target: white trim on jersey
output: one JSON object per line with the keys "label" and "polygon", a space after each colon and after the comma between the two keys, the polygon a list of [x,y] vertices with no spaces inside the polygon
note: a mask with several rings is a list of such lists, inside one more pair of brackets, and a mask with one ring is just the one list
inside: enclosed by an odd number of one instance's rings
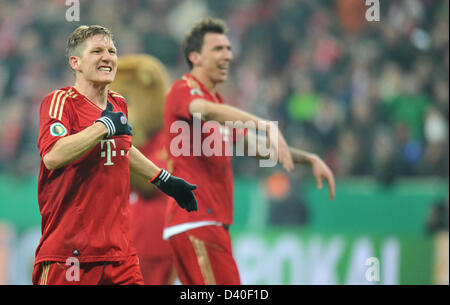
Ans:
{"label": "white trim on jersey", "polygon": [[182,233],[186,231],[205,226],[214,225],[218,226],[222,226],[223,224],[219,222],[215,221],[200,221],[196,222],[190,222],[172,226],[170,227],[164,228],[163,233],[163,239],[166,240],[175,235]]}

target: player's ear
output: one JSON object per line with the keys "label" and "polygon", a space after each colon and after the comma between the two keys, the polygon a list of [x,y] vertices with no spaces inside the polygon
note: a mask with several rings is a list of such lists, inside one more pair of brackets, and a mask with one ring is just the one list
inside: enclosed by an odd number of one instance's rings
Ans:
{"label": "player's ear", "polygon": [[80,57],[76,56],[70,56],[69,59],[69,64],[71,68],[75,71],[79,71],[80,67]]}
{"label": "player's ear", "polygon": [[199,65],[200,61],[200,54],[201,53],[193,51],[195,52],[191,52],[188,57],[190,61],[191,61],[194,66]]}

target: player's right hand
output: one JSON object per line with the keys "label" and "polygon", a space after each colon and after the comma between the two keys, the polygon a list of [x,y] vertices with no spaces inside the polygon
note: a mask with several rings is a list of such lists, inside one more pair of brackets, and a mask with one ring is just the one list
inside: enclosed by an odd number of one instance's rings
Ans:
{"label": "player's right hand", "polygon": [[193,211],[197,211],[197,201],[193,192],[197,187],[196,185],[192,185],[180,178],[173,176],[168,172],[163,169],[151,180],[151,183],[155,184],[158,188],[166,194],[174,198],[180,207],[188,211],[189,212]]}
{"label": "player's right hand", "polygon": [[328,184],[329,188],[329,197],[332,202],[335,196],[335,183],[334,176],[331,170],[322,159],[317,156],[314,155],[311,159],[312,171],[313,174],[316,179],[317,185],[317,187],[320,191],[323,187],[322,179],[326,180]]}
{"label": "player's right hand", "polygon": [[95,121],[100,122],[104,124],[108,128],[108,132],[105,138],[107,138],[118,135],[132,135],[132,127],[128,124],[128,120],[123,112],[113,112],[113,106],[109,101],[105,110],[101,113],[101,117]]}

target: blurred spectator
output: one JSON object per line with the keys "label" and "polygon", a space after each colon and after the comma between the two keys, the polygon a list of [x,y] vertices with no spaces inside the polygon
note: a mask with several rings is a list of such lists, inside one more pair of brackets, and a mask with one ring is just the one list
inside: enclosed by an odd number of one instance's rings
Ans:
{"label": "blurred spectator", "polygon": [[420,174],[425,175],[436,175],[442,177],[448,177],[449,166],[448,161],[449,152],[448,147],[448,123],[443,114],[434,107],[431,107],[426,115],[424,130],[426,143],[427,143],[424,153],[423,161],[422,161]]}
{"label": "blurred spectator", "polygon": [[265,181],[265,185],[266,193],[270,203],[269,222],[275,225],[293,225],[298,226],[305,225],[308,220],[308,215],[306,206],[305,206],[303,197],[297,186],[293,188],[291,185],[297,184],[299,182],[292,181],[286,173],[281,171],[277,171],[270,176]]}
{"label": "blurred spectator", "polygon": [[312,81],[306,76],[302,76],[298,75],[299,77],[294,80],[294,91],[288,99],[287,102],[287,107],[290,118],[292,121],[301,122],[312,122],[317,114],[321,105],[322,100],[320,96],[314,90]]}
{"label": "blurred spectator", "polygon": [[355,0],[337,0],[336,2],[338,10],[339,21],[340,25],[343,29],[349,33],[356,33],[362,30],[362,29],[367,23],[365,19],[365,12],[366,8],[363,1]]}
{"label": "blurred spectator", "polygon": [[380,183],[382,185],[387,187],[392,185],[402,172],[402,160],[396,145],[394,136],[390,132],[388,127],[381,125],[376,128],[374,138],[374,149],[371,153],[369,158],[373,160],[373,173],[375,177]]}

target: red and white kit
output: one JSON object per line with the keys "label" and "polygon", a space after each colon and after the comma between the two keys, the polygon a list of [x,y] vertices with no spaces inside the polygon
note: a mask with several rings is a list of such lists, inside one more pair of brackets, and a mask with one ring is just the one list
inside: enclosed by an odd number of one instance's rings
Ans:
{"label": "red and white kit", "polygon": [[[134,271],[139,268],[138,261],[129,258],[136,255],[130,236],[129,177],[129,152],[132,140],[131,136],[123,135],[104,139],[76,161],[56,170],[48,170],[41,160],[38,184],[38,199],[42,222],[42,236],[36,252],[34,279],[39,283],[43,275],[44,265],[53,262],[65,263],[69,257],[75,257],[81,264],[98,262],[121,263],[131,262],[131,266],[127,267],[133,275],[138,274],[134,280],[138,283],[142,282],[142,276]],[[66,87],[49,94],[42,102],[40,112],[40,129],[38,143],[38,148],[42,159],[52,148],[57,141],[63,137],[75,134],[92,125],[100,117],[103,110],[90,101],[73,87]],[[127,117],[127,107],[125,99],[118,94],[109,90],[107,99],[113,106],[113,111],[122,111]],[[56,272],[64,272],[63,268],[47,268],[47,278],[62,278],[48,275],[48,270]],[[120,283],[122,279],[118,278],[114,282]],[[43,282],[52,284],[49,280]],[[79,283],[83,283],[82,276]]]}
{"label": "red and white kit", "polygon": [[[201,134],[200,146],[206,138],[211,143],[221,143],[222,154],[208,156],[202,151],[198,153],[198,143],[194,143],[194,120],[189,111],[189,103],[198,98],[202,98],[214,103],[225,103],[219,93],[211,94],[208,90],[200,81],[190,74],[186,74],[184,78],[174,83],[166,99],[164,114],[164,125],[166,137],[166,147],[173,161],[173,174],[199,186],[195,192],[198,203],[198,211],[190,213],[179,207],[174,200],[169,199],[165,222],[164,237],[169,239],[174,251],[178,275],[183,284],[240,284],[239,274],[232,254],[230,237],[227,228],[232,224],[233,210],[233,175],[231,165],[231,156],[226,154],[226,149],[235,139],[233,131],[227,130],[213,122],[201,121],[201,129],[209,131]],[[180,137],[189,137],[183,141],[189,143],[189,152],[184,155],[174,155],[171,146],[173,140],[179,141]],[[190,134],[170,133],[171,126],[180,121],[186,122],[190,127]],[[201,88],[191,88],[186,80],[190,78],[197,82]],[[212,151],[218,151],[213,146]]]}

